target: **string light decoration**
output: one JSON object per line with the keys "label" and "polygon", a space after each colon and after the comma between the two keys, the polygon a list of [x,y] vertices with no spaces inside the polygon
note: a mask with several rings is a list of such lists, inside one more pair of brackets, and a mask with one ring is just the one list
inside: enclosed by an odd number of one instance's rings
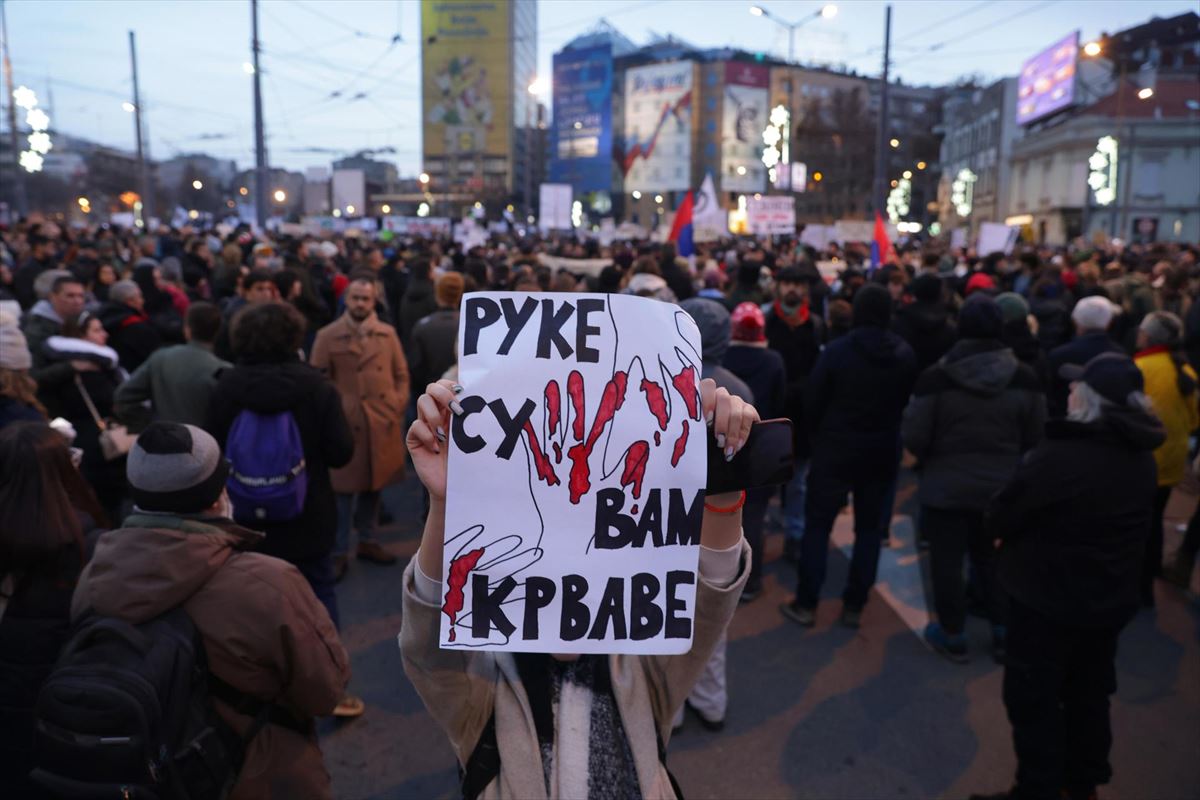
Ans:
{"label": "string light decoration", "polygon": [[50,119],[44,110],[38,107],[38,99],[34,91],[25,86],[19,86],[12,94],[14,105],[26,111],[25,121],[32,130],[27,138],[28,148],[19,154],[19,165],[29,173],[35,173],[41,171],[44,165],[44,156],[52,149],[53,144],[48,133]]}
{"label": "string light decoration", "polygon": [[895,186],[887,196],[887,213],[890,221],[894,223],[909,213],[911,198],[911,183],[909,179],[902,178],[895,182]]}
{"label": "string light decoration", "polygon": [[788,162],[788,152],[787,135],[790,116],[787,108],[783,105],[777,105],[770,112],[768,123],[762,134],[764,146],[761,158],[762,163],[768,168],[768,178],[773,186],[777,180],[777,173],[776,168],[778,164]]}
{"label": "string light decoration", "polygon": [[1088,162],[1089,168],[1088,184],[1092,191],[1095,202],[1102,207],[1112,204],[1116,197],[1119,140],[1111,136],[1104,136],[1098,140],[1096,149],[1090,157]]}
{"label": "string light decoration", "polygon": [[964,167],[958,173],[951,186],[951,201],[959,217],[965,218],[970,215],[973,207],[973,187],[978,177],[969,169]]}

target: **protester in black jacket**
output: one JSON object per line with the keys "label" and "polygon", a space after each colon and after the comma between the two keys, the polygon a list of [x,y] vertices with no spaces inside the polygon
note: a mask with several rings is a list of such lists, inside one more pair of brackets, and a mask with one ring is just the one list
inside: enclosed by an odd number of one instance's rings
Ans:
{"label": "protester in black jacket", "polygon": [[1140,568],[1157,482],[1153,450],[1166,439],[1162,426],[1147,410],[1141,373],[1130,359],[1120,354],[1104,354],[1083,367],[1066,367],[1073,384],[1068,419],[1049,422],[1044,440],[1027,456],[1014,478],[992,501],[987,516],[988,535],[1000,539],[999,580],[1011,600],[1004,693],[1018,764],[1013,797],[1058,797],[1064,789],[1070,798],[1095,797],[1095,789],[1112,777],[1108,757],[1111,740],[1108,697],[1117,689],[1114,662],[1119,633],[1138,610]]}
{"label": "protester in black jacket", "polygon": [[98,526],[108,524],[91,490],[74,467],[64,437],[43,423],[17,422],[0,430],[0,566],[0,668],[0,782],[6,797],[27,798],[42,797],[26,780],[33,765],[33,713],[38,691],[56,661],[70,633],[71,596],[86,558],[86,537]]}
{"label": "protester in black jacket", "polygon": [[1108,329],[1119,307],[1100,295],[1082,298],[1071,312],[1077,335],[1074,340],[1058,347],[1049,353],[1048,360],[1051,382],[1047,398],[1049,415],[1053,418],[1066,417],[1069,383],[1059,375],[1059,371],[1065,364],[1084,366],[1097,356],[1107,352],[1118,353],[1123,352],[1118,344],[1109,336]]}
{"label": "protester in black jacket", "polygon": [[922,371],[937,362],[953,345],[957,338],[954,322],[944,300],[945,285],[939,276],[926,273],[917,276],[911,284],[913,302],[898,309],[891,329],[907,342],[912,348],[916,357],[918,371]]}
{"label": "protester in black jacket", "polygon": [[843,624],[856,628],[876,575],[887,501],[892,492],[899,465],[901,415],[916,379],[916,360],[910,345],[889,330],[892,300],[886,288],[873,284],[862,287],[854,297],[852,331],[826,347],[808,380],[805,398],[805,418],[812,436],[813,456],[809,474],[805,533],[801,548],[796,599],[782,608],[786,616],[805,626],[814,625],[816,607],[825,575],[829,539],[835,519],[851,491],[854,499],[855,540],[850,571],[843,597]]}
{"label": "protester in black jacket", "polygon": [[804,388],[826,340],[825,324],[810,304],[814,276],[797,267],[784,267],[776,277],[776,300],[761,307],[765,320],[765,333],[768,347],[782,357],[785,369],[786,386],[782,414],[793,422],[793,448],[796,461],[796,469],[792,480],[785,489],[784,506],[785,532],[785,555],[792,560],[798,559],[800,543],[805,533],[805,499],[810,449],[808,433],[804,420]]}
{"label": "protester in black jacket", "polygon": [[232,342],[237,362],[233,369],[225,371],[216,387],[205,427],[225,449],[230,427],[243,409],[267,415],[290,411],[298,427],[303,448],[308,485],[302,513],[294,520],[249,525],[267,534],[261,551],[293,563],[304,575],[336,624],[338,619],[331,554],[337,525],[335,499],[328,470],[346,465],[353,455],[353,439],[337,392],[332,383],[316,369],[301,361],[297,355],[303,338],[306,321],[294,307],[283,303],[267,303],[246,307],[233,321]]}
{"label": "protester in black jacket", "polygon": [[134,371],[162,345],[162,339],[158,331],[144,311],[144,300],[141,289],[134,281],[122,280],[113,285],[109,292],[110,300],[99,308],[98,316],[108,334],[108,345],[117,352],[122,367],[129,371]]}
{"label": "protester in black jacket", "polygon": [[1036,376],[1000,340],[1003,314],[994,299],[978,293],[966,301],[959,314],[959,333],[963,337],[937,364],[922,373],[904,415],[902,434],[905,447],[918,459],[922,536],[929,542],[934,603],[938,619],[927,626],[924,637],[939,652],[954,661],[966,662],[966,593],[963,578],[963,558],[968,553],[993,626],[993,643],[998,657],[1003,656],[1006,612],[1002,594],[993,587],[995,567],[994,548],[983,527],[983,513],[991,497],[1010,480],[1023,454],[1039,440],[1046,417],[1045,400]]}
{"label": "protester in black jacket", "polygon": [[428,259],[421,258],[413,262],[410,268],[409,280],[400,304],[398,319],[399,323],[397,330],[403,345],[407,345],[413,328],[419,320],[437,310],[437,304],[434,285],[431,275],[431,266]]}

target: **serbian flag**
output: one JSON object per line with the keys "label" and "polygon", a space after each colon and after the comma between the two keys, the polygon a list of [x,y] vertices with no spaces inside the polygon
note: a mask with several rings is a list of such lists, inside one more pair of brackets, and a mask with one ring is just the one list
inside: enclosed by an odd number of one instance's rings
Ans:
{"label": "serbian flag", "polygon": [[873,269],[881,266],[888,257],[891,249],[891,243],[888,237],[887,229],[880,214],[876,211],[873,238],[871,245],[871,259]]}
{"label": "serbian flag", "polygon": [[688,191],[676,214],[668,239],[669,242],[676,243],[678,255],[686,258],[695,255],[693,235],[694,235],[693,218],[693,192]]}

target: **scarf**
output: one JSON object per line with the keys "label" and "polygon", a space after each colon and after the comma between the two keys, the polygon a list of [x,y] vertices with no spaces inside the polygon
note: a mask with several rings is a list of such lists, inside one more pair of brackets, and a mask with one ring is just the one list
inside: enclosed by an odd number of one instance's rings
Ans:
{"label": "scarf", "polygon": [[773,305],[773,309],[776,316],[791,328],[795,328],[805,324],[809,321],[810,315],[810,310],[808,300],[803,301],[798,309],[793,314],[788,314],[784,309],[781,301],[777,299]]}

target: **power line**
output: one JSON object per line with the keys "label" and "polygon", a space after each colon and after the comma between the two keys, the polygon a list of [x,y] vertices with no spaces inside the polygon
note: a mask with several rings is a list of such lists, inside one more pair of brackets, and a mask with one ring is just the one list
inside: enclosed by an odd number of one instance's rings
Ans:
{"label": "power line", "polygon": [[[996,27],[1005,25],[1021,17],[1039,10],[1053,4],[1056,0],[1044,0],[1044,1],[1025,8],[1013,14],[1008,15],[1003,19],[998,19],[947,39],[930,46],[925,54],[909,56],[901,61],[910,61],[919,57],[924,58],[934,54],[947,44],[953,43],[957,44],[969,38],[993,31]],[[892,63],[901,63],[896,61]]]}
{"label": "power line", "polygon": [[913,34],[906,34],[901,37],[896,37],[911,41],[931,31],[944,28],[949,24],[993,5],[989,0],[984,1],[948,18],[939,21],[931,25],[921,29]]}
{"label": "power line", "polygon": [[[304,3],[297,0],[293,0],[292,5],[341,28],[353,32],[355,36],[359,38],[377,39],[388,40],[381,37],[366,33],[350,25],[344,21],[308,6]],[[390,37],[394,40],[397,37]]]}

